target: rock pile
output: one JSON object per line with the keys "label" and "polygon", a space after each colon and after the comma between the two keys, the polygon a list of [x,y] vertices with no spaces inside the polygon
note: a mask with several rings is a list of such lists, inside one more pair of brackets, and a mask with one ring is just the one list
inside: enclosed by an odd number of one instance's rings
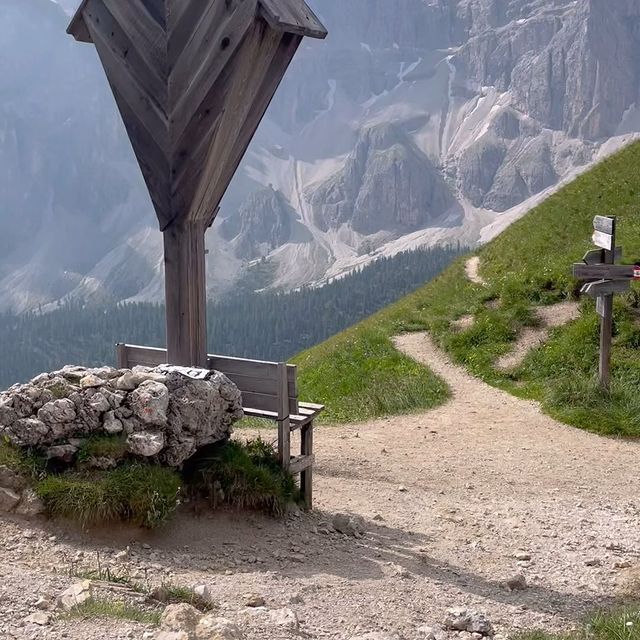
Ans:
{"label": "rock pile", "polygon": [[241,629],[230,621],[215,614],[208,614],[204,615],[189,604],[176,604],[167,606],[162,616],[161,623],[161,630],[155,640],[245,640],[245,635]]}
{"label": "rock pile", "polygon": [[[170,467],[179,467],[201,447],[229,438],[233,424],[243,416],[240,391],[224,374],[213,371],[201,379],[193,379],[185,371],[175,367],[116,369],[108,367],[90,369],[68,365],[60,371],[42,374],[24,385],[15,385],[0,395],[0,436],[17,447],[33,449],[62,464],[72,464],[86,439],[92,436],[120,435],[128,455],[155,460]],[[117,463],[107,457],[85,461],[90,468],[109,469]],[[0,487],[5,487],[0,476]]]}

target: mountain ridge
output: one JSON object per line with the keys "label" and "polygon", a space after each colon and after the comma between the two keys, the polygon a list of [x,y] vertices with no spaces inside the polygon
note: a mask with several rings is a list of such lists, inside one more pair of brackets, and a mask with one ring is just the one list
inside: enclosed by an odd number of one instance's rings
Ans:
{"label": "mountain ridge", "polygon": [[[292,66],[224,200],[219,218],[207,237],[210,296],[230,290],[255,259],[266,259],[273,275],[271,286],[288,289],[333,279],[377,257],[438,242],[484,242],[561,184],[640,132],[640,68],[633,54],[640,41],[640,15],[635,3],[626,0],[611,7],[602,0],[531,2],[520,0],[355,0],[349,3],[329,0],[315,6],[332,33],[325,44],[307,43]],[[48,46],[30,50],[18,41],[0,51],[20,73],[4,74],[0,92],[10,94],[0,126],[0,153],[7,168],[1,196],[0,227],[5,244],[0,264],[1,308],[21,311],[63,299],[157,301],[163,296],[162,245],[146,191],[94,51],[72,42],[64,32],[68,17],[49,0],[7,1],[3,23],[14,33],[25,29]],[[55,109],[42,110],[44,100],[34,84],[36,66],[44,71]],[[393,131],[394,143],[383,149],[366,143],[371,131]],[[278,194],[278,203],[267,198],[269,189]],[[64,9],[71,11],[76,3],[65,0]],[[15,92],[16,80],[22,78],[22,92]],[[72,89],[65,79],[80,77]]]}

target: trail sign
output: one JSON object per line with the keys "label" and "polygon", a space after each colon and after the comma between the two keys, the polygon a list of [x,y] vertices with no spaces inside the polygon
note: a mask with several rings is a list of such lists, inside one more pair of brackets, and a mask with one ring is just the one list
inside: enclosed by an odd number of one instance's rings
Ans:
{"label": "trail sign", "polygon": [[601,280],[591,282],[583,286],[580,292],[594,298],[611,295],[615,293],[620,293],[627,292],[630,288],[630,280]]}
{"label": "trail sign", "polygon": [[[603,249],[597,249],[595,250],[591,250],[586,253],[583,258],[583,263],[588,265],[592,265],[603,264],[605,261],[605,254]],[[614,254],[614,262],[620,260],[622,257],[622,247],[616,247]]]}
{"label": "trail sign", "polygon": [[611,217],[600,216],[596,216],[593,222],[594,230],[603,233],[610,235],[614,235],[615,225],[615,219]]}
{"label": "trail sign", "polygon": [[610,385],[610,369],[613,326],[613,294],[629,291],[631,280],[640,278],[640,267],[631,265],[615,265],[615,261],[622,256],[622,249],[616,246],[616,217],[596,216],[593,221],[594,230],[592,240],[601,249],[587,252],[583,259],[583,263],[573,264],[573,276],[582,280],[594,280],[582,286],[582,293],[596,298],[596,309],[601,318],[599,377],[602,388],[608,389]]}
{"label": "trail sign", "polygon": [[593,243],[597,246],[602,248],[608,251],[612,251],[614,244],[614,235],[605,233],[595,230],[592,236]]}
{"label": "trail sign", "polygon": [[574,277],[580,280],[595,280],[599,279],[620,280],[633,280],[638,269],[635,265],[626,265],[604,264],[588,265],[581,263],[576,263],[573,267],[573,273]]}

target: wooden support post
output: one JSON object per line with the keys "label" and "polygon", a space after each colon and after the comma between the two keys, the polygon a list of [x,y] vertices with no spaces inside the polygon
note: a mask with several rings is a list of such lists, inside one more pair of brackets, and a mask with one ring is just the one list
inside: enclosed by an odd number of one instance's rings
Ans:
{"label": "wooden support post", "polygon": [[128,368],[128,363],[127,348],[124,343],[116,343],[116,350],[117,366],[119,369],[123,369]]}
{"label": "wooden support post", "polygon": [[290,414],[287,363],[278,363],[278,395],[280,399],[280,405],[278,409],[278,455],[283,469],[288,470],[290,466],[291,458],[291,437]]}
{"label": "wooden support post", "polygon": [[187,221],[173,223],[164,232],[166,319],[168,362],[173,365],[190,366],[207,368],[206,305],[205,238],[206,224],[199,221]]}
{"label": "wooden support post", "polygon": [[[602,296],[601,304],[602,306],[601,323],[600,346],[599,379],[603,389],[610,390],[611,353],[613,329],[613,294]],[[611,223],[608,230],[611,236],[610,249],[604,249],[604,264],[614,264],[615,260],[616,234],[616,222],[615,218],[611,218]]]}
{"label": "wooden support post", "polygon": [[[313,507],[313,464],[301,472],[300,487],[304,500],[306,509],[310,511]],[[304,426],[301,431],[301,456],[313,456],[313,433],[314,425],[312,421]]]}

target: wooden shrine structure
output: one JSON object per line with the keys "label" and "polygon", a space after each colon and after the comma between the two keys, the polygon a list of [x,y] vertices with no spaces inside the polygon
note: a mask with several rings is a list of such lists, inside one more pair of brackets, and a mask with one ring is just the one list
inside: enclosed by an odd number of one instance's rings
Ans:
{"label": "wooden shrine structure", "polygon": [[325,38],[328,32],[303,0],[83,0],[67,31],[81,42],[93,42],[105,71],[147,185],[164,238],[167,340],[168,360],[173,365],[207,367],[205,248],[204,235],[216,216],[220,202],[285,73],[304,37]]}
{"label": "wooden shrine structure", "polygon": [[[105,71],[149,191],[164,238],[167,350],[120,344],[116,347],[119,367],[165,364],[220,370],[236,383],[242,394],[245,414],[277,421],[279,458],[284,468],[301,475],[300,485],[308,507],[312,507],[313,421],[324,407],[297,401],[296,368],[285,364],[207,355],[206,314],[205,235],[217,215],[220,202],[285,73],[304,37],[325,38],[328,32],[303,0],[83,0],[67,31],[81,42],[93,42]],[[290,456],[291,432],[301,430],[301,456]]]}

